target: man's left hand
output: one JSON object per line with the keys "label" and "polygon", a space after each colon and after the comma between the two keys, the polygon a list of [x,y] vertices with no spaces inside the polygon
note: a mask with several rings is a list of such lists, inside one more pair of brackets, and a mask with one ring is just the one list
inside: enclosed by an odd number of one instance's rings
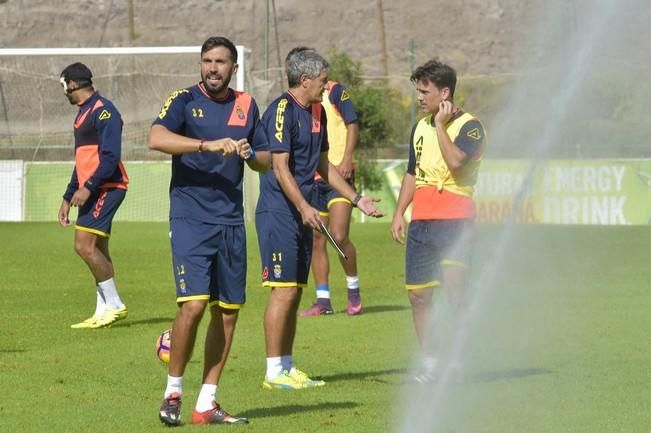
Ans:
{"label": "man's left hand", "polygon": [[358,201],[357,206],[365,215],[370,216],[376,218],[384,217],[384,213],[378,209],[375,205],[375,203],[380,201],[381,199],[369,196],[364,196]]}
{"label": "man's left hand", "polygon": [[248,160],[253,152],[252,148],[250,144],[247,139],[242,139],[238,141],[239,152],[238,150],[238,153],[239,157],[245,160]]}

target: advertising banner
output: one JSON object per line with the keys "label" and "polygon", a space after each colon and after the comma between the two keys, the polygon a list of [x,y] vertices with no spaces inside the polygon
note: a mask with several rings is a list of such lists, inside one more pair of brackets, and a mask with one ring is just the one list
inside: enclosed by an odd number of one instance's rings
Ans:
{"label": "advertising banner", "polygon": [[23,213],[23,161],[19,160],[4,160],[0,162],[0,221],[21,221]]}
{"label": "advertising banner", "polygon": [[[477,208],[477,219],[479,223],[502,223],[512,220],[518,223],[545,224],[620,225],[647,225],[651,220],[651,160],[551,160],[536,164],[523,160],[482,160],[475,192]],[[386,182],[385,190],[376,192],[385,199],[384,208],[390,212],[394,209],[401,180],[406,168],[406,161],[381,161],[381,166]]]}
{"label": "advertising banner", "polygon": [[[551,160],[536,164],[523,160],[484,160],[481,165],[474,195],[477,208],[477,219],[479,223],[497,224],[511,221],[527,224],[643,225],[651,223],[651,160],[614,160]],[[14,165],[7,163],[0,168],[3,179],[2,197],[5,211],[0,220],[54,221],[61,201],[61,196],[70,177],[72,163],[28,163],[23,178],[21,161]],[[168,193],[170,170],[169,162],[153,162],[149,163],[127,162],[126,167],[131,180],[127,197],[116,217],[116,221],[167,221],[169,209]],[[382,219],[366,218],[358,210],[352,213],[354,221],[390,223],[395,207],[406,165],[406,160],[381,160],[376,162],[384,177],[382,189],[363,193],[381,198],[378,206],[388,215]],[[257,196],[257,185],[249,177],[245,197],[248,212],[252,215]],[[25,186],[24,216],[22,214],[22,189],[23,181]],[[410,219],[409,210],[405,218]]]}

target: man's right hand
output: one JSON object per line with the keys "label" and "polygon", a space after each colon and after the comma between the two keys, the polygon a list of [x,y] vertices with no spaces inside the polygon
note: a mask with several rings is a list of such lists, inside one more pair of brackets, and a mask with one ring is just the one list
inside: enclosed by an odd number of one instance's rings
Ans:
{"label": "man's right hand", "polygon": [[404,219],[402,215],[394,215],[393,220],[391,226],[391,232],[393,240],[401,244],[404,244],[405,234],[405,224]]}
{"label": "man's right hand", "polygon": [[302,219],[303,224],[311,227],[312,229],[320,231],[320,222],[321,224],[320,214],[318,210],[306,203],[304,206],[299,209]]}
{"label": "man's right hand", "polygon": [[60,208],[58,212],[58,222],[63,226],[69,226],[70,224],[69,218],[70,204],[67,200],[64,199],[61,204]]}
{"label": "man's right hand", "polygon": [[350,160],[345,157],[344,158],[340,164],[335,166],[340,174],[342,175],[342,177],[348,181],[351,179],[353,170],[353,165],[352,160]]}

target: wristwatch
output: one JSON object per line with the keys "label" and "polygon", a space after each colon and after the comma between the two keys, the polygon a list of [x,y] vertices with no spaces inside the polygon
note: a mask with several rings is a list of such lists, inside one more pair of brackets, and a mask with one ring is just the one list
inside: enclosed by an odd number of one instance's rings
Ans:
{"label": "wristwatch", "polygon": [[353,207],[357,207],[357,206],[359,202],[362,197],[363,196],[359,193],[357,193],[355,197],[353,199],[351,203],[352,203]]}

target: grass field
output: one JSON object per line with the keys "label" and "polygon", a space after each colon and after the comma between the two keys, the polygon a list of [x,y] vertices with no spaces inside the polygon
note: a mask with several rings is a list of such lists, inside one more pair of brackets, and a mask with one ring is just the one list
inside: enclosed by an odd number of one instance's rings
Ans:
{"label": "grass field", "polygon": [[[410,427],[403,431],[514,433],[599,432],[645,433],[651,431],[651,268],[648,264],[651,232],[647,227],[516,227],[503,242],[500,227],[481,226],[472,277],[477,308],[464,357],[466,373],[461,383],[446,391],[443,412],[441,400],[403,386],[414,345],[410,311],[403,287],[404,249],[390,240],[388,224],[355,225],[353,238],[358,246],[365,315],[351,318],[340,312],[330,317],[300,319],[295,355],[300,368],[329,382],[325,388],[290,392],[261,390],[265,366],[262,315],[268,293],[259,286],[259,262],[254,230],[249,230],[249,302],[241,314],[235,342],[220,388],[221,402],[231,412],[252,418],[249,426],[180,427],[198,432],[225,428],[250,432],[398,432],[407,418],[427,420],[427,426]],[[47,223],[0,224],[0,289],[2,294],[0,322],[0,432],[156,432],[164,429],[157,418],[167,370],[153,355],[156,335],[170,326],[176,312],[166,223],[115,223],[112,251],[121,293],[129,308],[130,318],[112,328],[89,331],[71,330],[69,325],[94,311],[94,282],[72,248],[72,231]],[[183,420],[188,419],[200,385],[201,351],[198,347],[185,375]],[[333,267],[334,305],[340,310],[346,306],[339,265]],[[311,288],[302,299],[306,308],[313,297]],[[438,413],[432,421],[427,413]]]}

